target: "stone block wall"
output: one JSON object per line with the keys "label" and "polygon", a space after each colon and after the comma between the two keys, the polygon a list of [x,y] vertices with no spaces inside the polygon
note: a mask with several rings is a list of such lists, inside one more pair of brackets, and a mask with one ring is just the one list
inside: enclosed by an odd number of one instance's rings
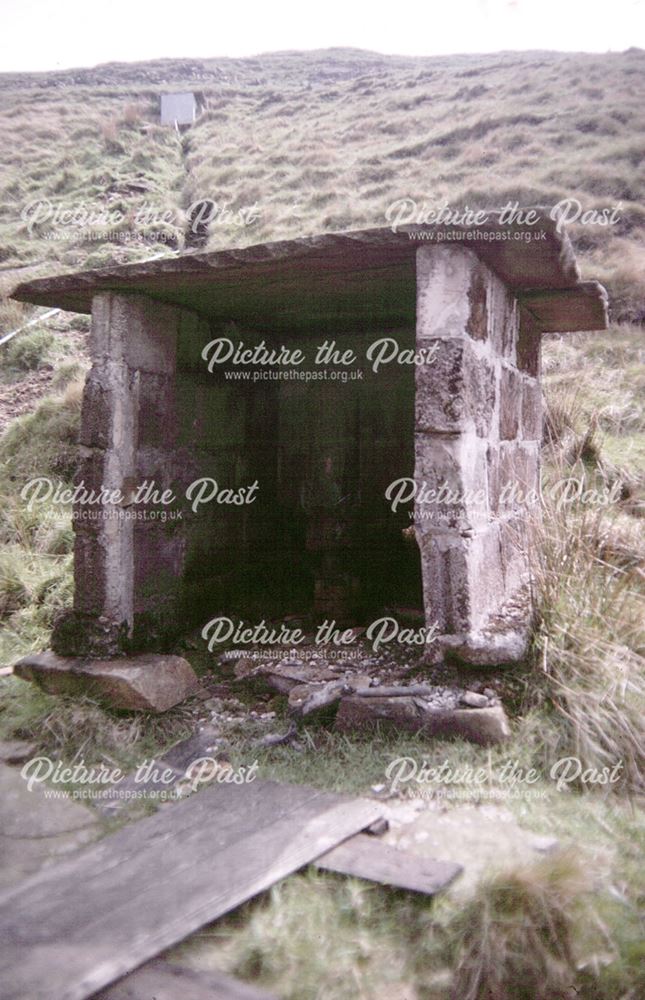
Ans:
{"label": "stone block wall", "polygon": [[[143,296],[102,293],[94,297],[90,341],[92,367],[87,377],[82,405],[79,460],[76,482],[88,490],[120,493],[121,502],[78,502],[75,507],[75,593],[73,614],[62,619],[56,626],[51,646],[61,654],[110,655],[131,647],[137,616],[144,622],[152,610],[160,621],[167,609],[174,606],[183,560],[184,539],[160,520],[137,520],[133,496],[144,480],[153,480],[159,490],[172,488],[176,439],[176,367],[177,343],[182,310],[154,302]],[[145,504],[146,511],[159,509],[159,505]]]}
{"label": "stone block wall", "polygon": [[[523,591],[529,579],[527,525],[536,508],[535,495],[538,485],[541,426],[541,393],[539,383],[539,336],[523,316],[521,324],[518,304],[500,280],[468,248],[420,247],[417,260],[417,347],[431,350],[433,362],[417,368],[415,445],[417,496],[415,528],[421,554],[426,622],[435,623],[464,658],[485,662],[488,648],[493,662],[500,657],[499,641],[491,642],[491,633],[516,635],[528,622],[530,611]],[[518,641],[510,643],[517,654]]]}

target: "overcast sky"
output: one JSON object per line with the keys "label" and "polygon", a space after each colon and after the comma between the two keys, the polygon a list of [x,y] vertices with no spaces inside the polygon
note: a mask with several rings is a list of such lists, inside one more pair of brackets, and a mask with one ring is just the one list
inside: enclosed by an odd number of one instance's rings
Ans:
{"label": "overcast sky", "polygon": [[88,66],[110,61],[134,61],[170,57],[247,56],[275,50],[350,46],[386,53],[424,55],[534,49],[600,52],[621,51],[631,46],[645,47],[645,0],[396,0],[390,4],[372,0],[180,0],[1,0],[0,71],[43,70]]}

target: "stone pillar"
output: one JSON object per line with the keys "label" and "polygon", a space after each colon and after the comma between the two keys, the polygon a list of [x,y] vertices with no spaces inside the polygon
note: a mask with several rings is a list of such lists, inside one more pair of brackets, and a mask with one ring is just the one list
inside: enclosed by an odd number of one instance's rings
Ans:
{"label": "stone pillar", "polygon": [[[82,406],[79,467],[75,482],[87,491],[103,492],[103,502],[80,502],[75,505],[75,585],[74,612],[58,622],[51,642],[54,650],[65,655],[114,655],[128,649],[134,622],[135,558],[135,521],[126,515],[133,489],[140,484],[138,451],[152,413],[156,413],[156,434],[173,435],[172,415],[155,411],[152,397],[163,398],[165,386],[175,381],[179,310],[138,295],[121,295],[109,292],[94,296],[90,344],[92,366],[86,381]],[[125,500],[117,505],[105,496],[118,490]]]}
{"label": "stone pillar", "polygon": [[539,335],[527,326],[520,331],[519,307],[513,295],[471,250],[460,247],[420,247],[417,258],[417,350],[426,349],[426,361],[416,371],[415,468],[416,485],[415,528],[421,556],[427,626],[438,623],[443,645],[468,662],[491,664],[514,661],[524,656],[529,625],[527,513],[538,510],[537,491],[541,426],[539,368]]}

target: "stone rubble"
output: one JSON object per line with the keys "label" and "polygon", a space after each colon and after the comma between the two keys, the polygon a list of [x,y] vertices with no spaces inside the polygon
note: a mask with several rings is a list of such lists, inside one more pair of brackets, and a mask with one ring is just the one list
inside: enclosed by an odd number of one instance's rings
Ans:
{"label": "stone rubble", "polygon": [[[227,651],[218,657],[216,669],[229,678],[231,685],[254,691],[260,696],[276,695],[288,698],[288,711],[294,721],[301,723],[305,717],[319,715],[342,732],[357,732],[378,724],[389,723],[401,730],[423,733],[429,737],[458,736],[485,745],[506,739],[511,732],[499,697],[494,689],[473,681],[472,687],[434,680],[435,669],[426,662],[421,651],[407,649],[375,654],[366,644],[352,647],[352,658],[330,661],[311,647],[286,650],[278,660],[261,648]],[[205,705],[216,709],[211,719],[236,720],[218,699],[210,699]],[[276,717],[276,712],[256,710],[247,711],[248,718],[256,722],[266,722]],[[289,742],[282,734],[270,735],[264,739]]]}

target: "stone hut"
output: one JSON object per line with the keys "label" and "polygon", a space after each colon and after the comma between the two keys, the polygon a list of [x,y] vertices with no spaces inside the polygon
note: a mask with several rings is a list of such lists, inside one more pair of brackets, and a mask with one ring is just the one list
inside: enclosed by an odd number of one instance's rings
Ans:
{"label": "stone hut", "polygon": [[58,654],[94,657],[167,649],[176,637],[224,613],[250,622],[304,612],[345,624],[364,624],[380,612],[422,613],[443,644],[468,663],[508,663],[523,656],[530,617],[527,496],[538,486],[541,435],[540,342],[542,333],[606,329],[607,295],[597,282],[581,282],[570,242],[551,221],[542,220],[527,239],[527,227],[485,224],[473,239],[458,226],[358,231],[124,265],[31,281],[14,292],[20,301],[91,314],[91,360],[82,406],[78,482],[104,496],[100,503],[81,498],[75,508],[75,607],[56,627],[52,646]]}

